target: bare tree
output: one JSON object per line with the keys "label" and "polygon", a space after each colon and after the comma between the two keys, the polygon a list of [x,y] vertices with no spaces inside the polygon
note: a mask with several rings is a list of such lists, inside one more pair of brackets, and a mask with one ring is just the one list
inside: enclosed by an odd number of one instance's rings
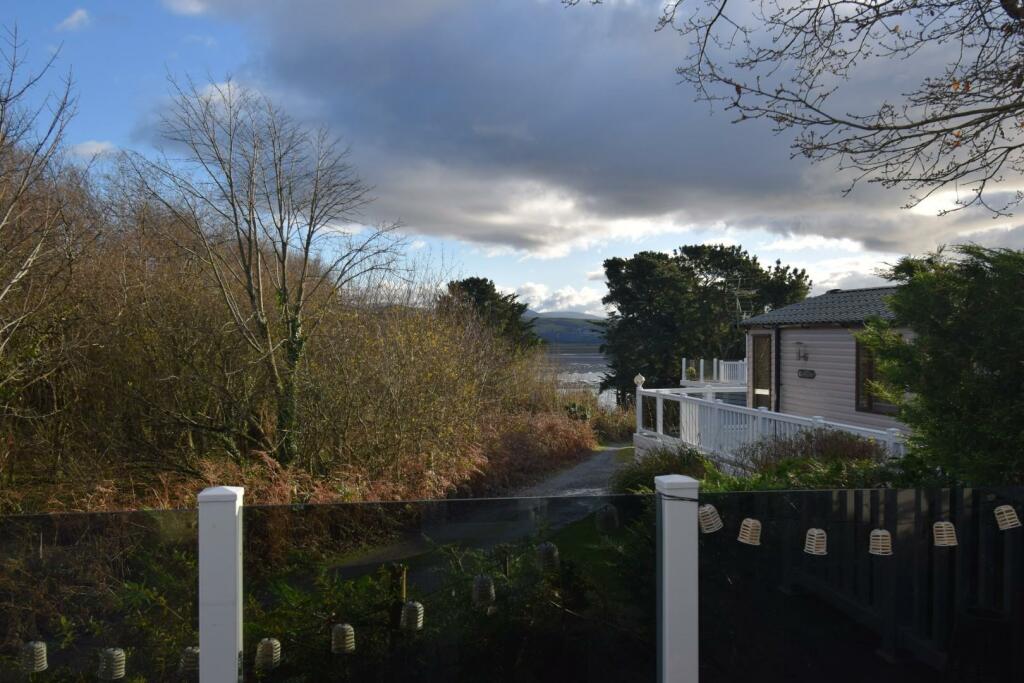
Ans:
{"label": "bare tree", "polygon": [[[795,131],[794,153],[816,161],[831,159],[854,174],[847,192],[861,179],[909,191],[911,207],[938,190],[953,187],[965,190],[956,208],[977,205],[1002,215],[1024,199],[1024,193],[998,194],[990,185],[1024,172],[1024,7],[1019,0],[980,2],[973,0],[760,0],[752,3],[724,0],[669,0],[657,27],[678,31],[690,44],[689,54],[677,73],[695,88],[699,98],[716,103],[737,114],[737,120],[768,119],[776,131]],[[870,102],[853,91],[857,77],[869,71],[873,65],[884,64],[893,74],[912,66],[933,69],[913,91],[896,95],[895,101]]]}
{"label": "bare tree", "polygon": [[[67,264],[66,240],[62,239],[67,216],[57,167],[65,130],[74,110],[70,78],[64,80],[58,90],[36,99],[36,93],[53,67],[55,56],[38,71],[32,72],[25,67],[25,57],[16,29],[7,31],[0,48],[0,217],[0,397],[33,380],[32,366],[40,366],[38,358],[28,361],[14,357],[11,350],[20,330],[53,298],[60,270]],[[0,400],[0,406],[9,411],[13,409],[10,401]]]}
{"label": "bare tree", "polygon": [[192,81],[172,82],[173,102],[163,120],[163,134],[172,149],[184,154],[149,164],[137,156],[131,160],[148,191],[194,234],[195,242],[178,244],[208,265],[235,330],[265,365],[273,382],[276,401],[276,428],[268,443],[282,464],[292,463],[297,454],[297,379],[302,368],[305,344],[330,306],[337,306],[341,293],[378,273],[395,270],[401,241],[393,226],[373,228],[357,224],[359,211],[369,200],[369,190],[348,162],[348,149],[324,128],[313,130],[295,121],[265,95],[230,81],[200,86]]}

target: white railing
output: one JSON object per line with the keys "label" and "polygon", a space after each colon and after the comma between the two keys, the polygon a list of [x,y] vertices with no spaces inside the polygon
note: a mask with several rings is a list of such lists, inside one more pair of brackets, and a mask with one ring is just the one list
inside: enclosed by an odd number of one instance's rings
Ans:
{"label": "white railing", "polygon": [[[893,456],[901,456],[905,451],[905,440],[902,432],[894,428],[883,430],[860,427],[826,420],[821,416],[808,417],[772,412],[764,408],[756,409],[726,404],[721,401],[687,395],[676,389],[664,390],[638,388],[636,397],[637,435],[650,436],[667,444],[682,442],[712,455],[730,457],[743,446],[770,437],[792,437],[805,430],[825,428],[848,432],[883,443]],[[668,433],[665,428],[665,406],[667,402],[678,403],[678,433]],[[654,430],[645,428],[644,397],[655,399]],[[707,388],[701,388],[698,392],[708,397]]]}
{"label": "white railing", "polygon": [[[681,384],[688,382],[711,382],[727,384],[746,384],[747,378],[747,359],[732,361],[728,361],[717,359],[688,359],[684,357],[681,363]],[[692,367],[695,372],[694,378],[688,377],[688,371]]]}

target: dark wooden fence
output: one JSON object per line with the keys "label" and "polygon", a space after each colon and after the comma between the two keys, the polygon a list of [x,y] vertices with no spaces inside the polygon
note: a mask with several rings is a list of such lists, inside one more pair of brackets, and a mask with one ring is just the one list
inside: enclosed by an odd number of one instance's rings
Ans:
{"label": "dark wooden fence", "polygon": [[[952,680],[989,680],[990,675],[1010,674],[1002,680],[1024,681],[1024,528],[999,531],[993,509],[1009,503],[1024,518],[1024,489],[854,490],[754,494],[749,501],[772,524],[767,533],[781,535],[765,542],[780,543],[786,550],[778,555],[784,588],[813,593],[880,635],[880,655],[890,658],[912,657],[950,675]],[[828,532],[828,556],[818,557],[802,553],[804,533],[815,526]],[[868,554],[869,532],[877,528],[889,529],[893,540],[893,555],[885,558]],[[931,527],[936,520],[954,523],[960,543],[955,547],[935,547]]]}

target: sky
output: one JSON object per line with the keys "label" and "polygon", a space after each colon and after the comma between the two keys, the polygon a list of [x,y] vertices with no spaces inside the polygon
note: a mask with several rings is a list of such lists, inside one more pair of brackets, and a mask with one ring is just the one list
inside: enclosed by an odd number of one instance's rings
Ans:
{"label": "sky", "polygon": [[[952,200],[949,192],[908,211],[904,192],[863,185],[845,196],[846,179],[832,167],[790,158],[790,138],[774,135],[764,122],[731,123],[729,115],[699,102],[674,73],[689,46],[672,31],[654,31],[661,5],[657,0],[614,0],[566,9],[558,0],[396,0],[384,3],[351,0],[158,0],[79,2],[8,0],[2,25],[16,30],[34,65],[57,53],[56,70],[73,74],[79,110],[67,133],[72,152],[81,159],[119,148],[151,153],[159,143],[157,123],[168,96],[168,76],[221,82],[229,77],[271,95],[300,120],[328,125],[352,147],[351,161],[374,190],[375,201],[364,212],[365,223],[401,222],[412,249],[429,253],[455,276],[487,276],[540,311],[569,310],[602,314],[603,260],[644,250],[668,251],[685,243],[739,244],[766,263],[777,260],[809,271],[815,291],[880,284],[879,270],[904,255],[962,241],[1024,248],[1024,229],[1012,217],[995,220],[977,211],[936,216]],[[857,95],[869,98],[905,91],[916,83],[908,73],[882,69],[866,72]]]}

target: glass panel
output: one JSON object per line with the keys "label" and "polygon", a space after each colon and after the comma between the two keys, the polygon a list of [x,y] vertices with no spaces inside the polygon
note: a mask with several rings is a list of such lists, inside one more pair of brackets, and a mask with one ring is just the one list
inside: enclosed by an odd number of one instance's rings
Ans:
{"label": "glass panel", "polygon": [[[246,623],[244,660],[245,680],[324,681],[328,680],[513,681],[651,681],[655,673],[654,515],[649,496],[590,497],[471,500],[410,503],[244,508]],[[267,637],[280,642],[281,663],[269,673],[274,650]],[[347,633],[339,624],[351,625],[355,652],[345,653]],[[262,673],[255,667],[259,651],[267,665]]]}
{"label": "glass panel", "polygon": [[657,400],[655,396],[641,396],[643,416],[642,424],[643,430],[652,431],[656,431],[657,427]]}
{"label": "glass panel", "polygon": [[[994,510],[1005,505],[1024,511],[1024,489],[960,490],[865,490],[712,494],[701,497],[717,508],[725,525],[722,531],[700,536],[701,682],[755,680],[769,682],[867,681],[884,682],[1015,680],[1024,665],[1019,639],[1024,619],[1024,606],[1019,579],[1024,573],[1024,534],[999,529]],[[950,547],[935,546],[932,525],[939,520],[953,523],[958,545]],[[736,542],[742,520],[748,517],[761,522],[760,546]],[[877,529],[888,531],[892,555],[871,554],[871,533]],[[806,553],[809,529],[824,530],[824,556]],[[876,539],[876,549],[886,550],[885,539]]]}
{"label": "glass panel", "polygon": [[753,403],[755,408],[771,408],[771,337],[767,335],[753,335]]}
{"label": "glass panel", "polygon": [[[146,512],[0,517],[0,631],[4,640],[0,652],[0,681],[95,681],[102,649],[118,648],[124,651],[125,680],[132,681],[189,680],[179,676],[179,664],[184,648],[198,645],[197,589],[197,513],[193,511]],[[39,649],[31,661],[47,663],[46,671],[27,679],[22,660],[22,648],[30,641],[45,643],[45,661]]]}

